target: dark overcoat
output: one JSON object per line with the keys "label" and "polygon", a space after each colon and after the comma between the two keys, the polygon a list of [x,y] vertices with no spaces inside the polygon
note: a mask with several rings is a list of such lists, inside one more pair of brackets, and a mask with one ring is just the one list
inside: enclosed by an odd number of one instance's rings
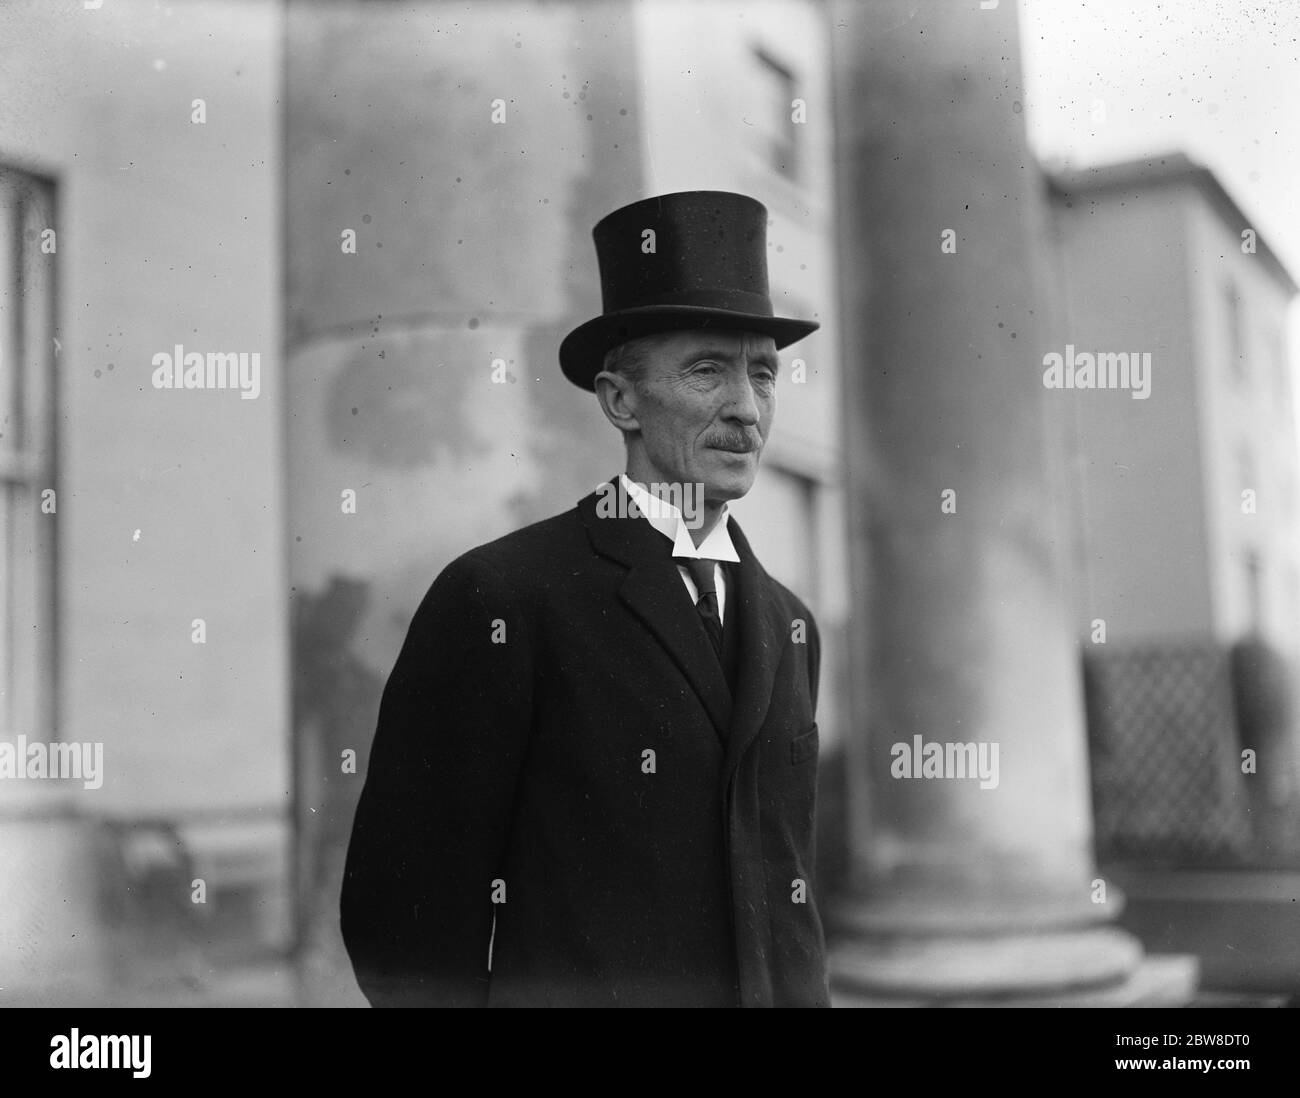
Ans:
{"label": "dark overcoat", "polygon": [[808,607],[764,571],[734,520],[729,528],[740,559],[724,612],[738,624],[741,668],[734,698],[671,555],[672,543],[635,512],[607,516],[595,492],[571,510],[470,551],[441,572],[418,608],[385,690],[348,853],[341,903],[341,929],[360,987],[373,1005],[828,1005],[823,931],[814,886],[819,637]]}

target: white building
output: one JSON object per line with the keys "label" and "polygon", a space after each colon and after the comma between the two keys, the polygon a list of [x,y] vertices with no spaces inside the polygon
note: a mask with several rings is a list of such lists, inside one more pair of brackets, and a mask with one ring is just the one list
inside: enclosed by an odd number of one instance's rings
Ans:
{"label": "white building", "polygon": [[1089,637],[1096,619],[1105,620],[1108,643],[1212,637],[1226,644],[1256,632],[1294,660],[1300,653],[1300,539],[1296,436],[1286,339],[1286,311],[1298,288],[1256,227],[1209,171],[1178,153],[1055,176],[1050,182],[1066,313],[1065,338],[1077,352],[1151,354],[1150,394],[1144,399],[1127,390],[1068,393],[1079,495],[1080,634]]}

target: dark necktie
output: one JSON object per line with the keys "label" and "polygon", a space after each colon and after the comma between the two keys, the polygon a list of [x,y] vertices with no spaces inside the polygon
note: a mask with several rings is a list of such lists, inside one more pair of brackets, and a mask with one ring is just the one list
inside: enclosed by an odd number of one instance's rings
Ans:
{"label": "dark necktie", "polygon": [[716,563],[712,560],[696,558],[680,558],[678,562],[685,566],[693,579],[699,594],[696,605],[706,631],[720,660],[723,653],[723,630],[714,576]]}

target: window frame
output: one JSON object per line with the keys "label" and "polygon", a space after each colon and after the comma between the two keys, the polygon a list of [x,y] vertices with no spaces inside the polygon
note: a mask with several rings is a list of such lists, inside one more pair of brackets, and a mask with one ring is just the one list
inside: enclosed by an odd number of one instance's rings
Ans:
{"label": "window frame", "polygon": [[[42,493],[52,489],[58,508],[58,384],[57,361],[58,275],[58,189],[54,177],[8,160],[0,160],[0,333],[0,543],[0,733],[50,742],[58,738],[58,515],[42,512]],[[43,251],[45,230],[54,230],[54,251]]]}

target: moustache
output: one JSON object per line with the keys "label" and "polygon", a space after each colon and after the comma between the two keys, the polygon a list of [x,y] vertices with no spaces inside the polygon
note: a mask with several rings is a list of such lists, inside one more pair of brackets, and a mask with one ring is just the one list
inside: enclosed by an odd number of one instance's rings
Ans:
{"label": "moustache", "polygon": [[744,434],[736,435],[719,436],[708,440],[706,444],[710,447],[733,452],[742,453],[756,452],[761,449],[762,440]]}

